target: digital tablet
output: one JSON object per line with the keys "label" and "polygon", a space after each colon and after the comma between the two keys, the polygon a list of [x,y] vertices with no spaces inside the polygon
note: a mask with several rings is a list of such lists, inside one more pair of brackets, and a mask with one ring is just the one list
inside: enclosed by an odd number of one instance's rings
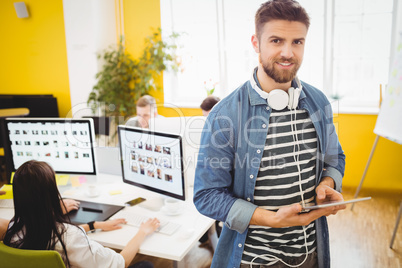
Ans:
{"label": "digital tablet", "polygon": [[107,204],[103,204],[99,203],[80,200],[74,199],[80,202],[80,206],[78,210],[73,210],[68,213],[71,223],[79,225],[80,224],[84,224],[93,221],[105,221],[113,215],[125,207],[123,206],[111,205]]}
{"label": "digital tablet", "polygon": [[366,198],[361,198],[344,201],[338,202],[340,201],[332,201],[324,203],[318,205],[314,204],[308,204],[302,208],[304,209],[302,210],[309,210],[323,208],[334,206],[342,205],[347,204],[363,201],[369,200],[372,198],[370,197],[364,197]]}

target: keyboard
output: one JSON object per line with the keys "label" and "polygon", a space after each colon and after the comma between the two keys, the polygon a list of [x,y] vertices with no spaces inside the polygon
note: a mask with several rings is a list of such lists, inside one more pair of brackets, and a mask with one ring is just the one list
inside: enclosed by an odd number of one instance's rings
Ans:
{"label": "keyboard", "polygon": [[14,208],[14,206],[13,199],[0,199],[0,207],[5,208]]}
{"label": "keyboard", "polygon": [[[129,212],[124,211],[120,211],[114,215],[113,218],[122,218],[126,219],[127,223],[127,225],[130,225],[139,228],[141,224],[142,223],[150,218],[152,218],[145,215]],[[160,222],[160,226],[156,231],[156,232],[167,235],[172,235],[175,231],[181,227],[181,225],[177,223],[173,222],[163,219],[158,218]]]}

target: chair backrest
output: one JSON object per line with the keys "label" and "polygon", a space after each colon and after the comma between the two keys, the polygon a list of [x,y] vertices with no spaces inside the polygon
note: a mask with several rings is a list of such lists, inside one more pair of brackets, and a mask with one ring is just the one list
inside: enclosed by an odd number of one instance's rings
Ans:
{"label": "chair backrest", "polygon": [[64,263],[60,255],[57,251],[49,250],[32,250],[18,249],[7,246],[0,242],[0,267],[11,268],[18,268],[22,267],[29,268],[65,268]]}

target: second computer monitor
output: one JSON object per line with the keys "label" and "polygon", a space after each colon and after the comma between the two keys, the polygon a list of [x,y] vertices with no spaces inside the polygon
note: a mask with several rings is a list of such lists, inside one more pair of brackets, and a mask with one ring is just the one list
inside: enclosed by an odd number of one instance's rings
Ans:
{"label": "second computer monitor", "polygon": [[164,195],[185,201],[185,184],[183,168],[183,150],[182,139],[180,135],[159,132],[155,132],[143,129],[123,126],[119,126],[118,131],[121,157],[123,182],[130,184]]}
{"label": "second computer monitor", "polygon": [[48,118],[10,118],[5,120],[6,137],[5,152],[8,169],[15,172],[21,165],[27,161],[32,160],[44,161],[50,164],[56,173],[72,174],[97,175],[96,169],[94,149],[94,129],[92,119]]}

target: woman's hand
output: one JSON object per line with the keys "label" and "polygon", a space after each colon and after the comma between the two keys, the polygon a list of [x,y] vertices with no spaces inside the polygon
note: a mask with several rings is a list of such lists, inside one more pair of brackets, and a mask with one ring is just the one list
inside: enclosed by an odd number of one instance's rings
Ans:
{"label": "woman's hand", "polygon": [[158,228],[159,228],[160,224],[159,220],[156,218],[152,218],[154,219],[149,219],[141,224],[140,229],[139,227],[139,232],[143,232],[146,235],[148,235],[152,233]]}
{"label": "woman's hand", "polygon": [[[61,206],[63,211],[63,214],[66,214],[73,210],[78,210],[79,208],[80,202],[72,199],[63,199],[59,202],[61,202]],[[64,202],[64,206],[63,204]]]}

